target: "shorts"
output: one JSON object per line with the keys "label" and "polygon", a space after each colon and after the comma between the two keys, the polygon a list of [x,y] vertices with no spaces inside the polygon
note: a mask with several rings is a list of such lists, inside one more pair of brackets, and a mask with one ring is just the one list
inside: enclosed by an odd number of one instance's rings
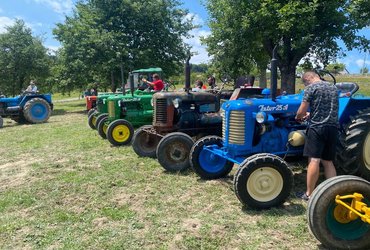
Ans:
{"label": "shorts", "polygon": [[322,126],[318,127],[312,127],[308,128],[306,135],[306,140],[304,148],[303,155],[309,157],[314,158],[318,158],[329,161],[335,160],[334,159],[336,151],[336,147],[338,138],[338,131],[337,127],[333,126]]}

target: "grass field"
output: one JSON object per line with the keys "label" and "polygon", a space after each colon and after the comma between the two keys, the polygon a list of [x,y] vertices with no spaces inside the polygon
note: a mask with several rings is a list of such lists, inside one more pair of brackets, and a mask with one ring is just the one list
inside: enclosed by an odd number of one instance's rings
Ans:
{"label": "grass field", "polygon": [[[297,248],[316,249],[319,243],[309,234],[305,219],[306,204],[292,196],[283,206],[263,211],[255,211],[242,207],[232,190],[232,175],[224,179],[212,181],[203,181],[190,171],[179,174],[166,173],[154,159],[138,158],[131,147],[112,147],[87,126],[84,102],[79,101],[56,103],[54,112],[48,123],[36,125],[19,125],[5,118],[5,126],[0,132],[2,146],[0,150],[0,243],[1,249],[37,249],[41,248],[54,249],[62,248],[69,249],[204,249],[293,249]],[[300,172],[302,166],[297,168],[294,191],[303,187],[304,177]]]}
{"label": "grass field", "polygon": [[234,194],[232,184],[235,168],[229,177],[220,180],[204,181],[191,171],[176,174],[165,172],[155,159],[138,158],[130,146],[124,147],[112,147],[107,141],[100,138],[97,132],[88,128],[84,100],[64,102],[56,102],[53,114],[48,123],[33,125],[20,125],[8,119],[4,119],[4,128],[0,129],[1,146],[0,153],[0,249],[181,249],[324,249],[309,232],[305,215],[307,204],[294,196],[294,192],[303,190],[305,185],[305,161],[291,163],[294,173],[294,186],[291,196],[282,206],[268,210],[256,211],[242,206]]}

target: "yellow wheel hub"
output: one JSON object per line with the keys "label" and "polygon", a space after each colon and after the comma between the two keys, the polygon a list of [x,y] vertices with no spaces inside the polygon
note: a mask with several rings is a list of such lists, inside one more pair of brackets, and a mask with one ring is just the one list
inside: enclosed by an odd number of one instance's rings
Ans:
{"label": "yellow wheel hub", "polygon": [[335,220],[339,222],[340,223],[345,224],[351,222],[351,219],[349,217],[349,210],[343,206],[339,204],[334,208],[334,216]]}
{"label": "yellow wheel hub", "polygon": [[105,123],[103,126],[103,131],[106,136],[107,133],[107,129],[108,127]]}
{"label": "yellow wheel hub", "polygon": [[249,194],[252,198],[261,202],[265,202],[270,201],[276,198],[281,192],[283,188],[283,179],[280,173],[276,169],[269,167],[264,167],[258,169],[251,174],[246,184],[247,188]]}
{"label": "yellow wheel hub", "polygon": [[128,140],[130,136],[130,132],[129,128],[125,125],[118,125],[113,129],[112,134],[113,139],[117,142],[124,142]]}
{"label": "yellow wheel hub", "polygon": [[96,125],[96,117],[94,117],[96,116],[92,117],[92,123],[95,127]]}
{"label": "yellow wheel hub", "polygon": [[363,149],[363,158],[364,164],[366,167],[366,168],[370,170],[370,152],[369,154],[370,150],[370,133],[368,133],[364,142]]}

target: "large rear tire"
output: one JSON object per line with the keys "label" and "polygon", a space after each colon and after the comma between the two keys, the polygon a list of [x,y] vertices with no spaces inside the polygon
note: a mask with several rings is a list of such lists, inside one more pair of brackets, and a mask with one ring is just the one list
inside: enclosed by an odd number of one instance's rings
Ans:
{"label": "large rear tire", "polygon": [[109,124],[109,125],[106,132],[107,138],[110,143],[115,146],[123,146],[129,144],[131,141],[134,133],[134,129],[131,123],[126,120],[122,119],[118,119],[120,120],[116,120]]}
{"label": "large rear tire", "polygon": [[205,146],[213,145],[217,145],[218,147],[222,147],[222,138],[215,136],[207,136],[202,138],[195,143],[192,148],[190,152],[190,163],[194,171],[203,179],[215,179],[224,177],[228,175],[232,169],[234,164],[231,162],[209,151],[204,149]]}
{"label": "large rear tire", "polygon": [[359,111],[357,115],[352,118],[350,123],[345,127],[345,131],[341,134],[339,138],[339,142],[337,148],[337,152],[335,160],[335,166],[347,174],[355,174],[361,176],[370,182],[370,112],[370,108]]}
{"label": "large rear tire", "polygon": [[[314,190],[308,203],[307,214],[308,225],[311,232],[321,243],[329,249],[370,249],[370,225],[359,218],[355,220],[348,220],[346,216],[349,210],[340,205],[336,204],[335,199],[337,195],[350,195],[356,192],[361,194],[365,197],[363,201],[367,207],[370,207],[370,182],[356,176],[348,176],[338,176],[327,180],[323,182]],[[351,206],[351,199],[342,200]]]}
{"label": "large rear tire", "polygon": [[189,154],[192,147],[194,143],[191,137],[185,133],[179,132],[176,132],[165,135],[160,141],[157,147],[156,153],[158,161],[165,170],[172,172],[182,171],[190,167],[189,158]]}
{"label": "large rear tire", "polygon": [[132,146],[134,151],[138,156],[145,157],[156,158],[156,152],[157,146],[162,137],[153,133],[147,132],[153,128],[151,125],[145,125],[136,130],[136,131],[133,137],[132,142]]}
{"label": "large rear tire", "polygon": [[26,103],[23,108],[23,114],[26,120],[31,123],[41,123],[46,122],[49,118],[51,114],[51,108],[48,102],[45,100],[41,98],[33,98],[26,102]]}
{"label": "large rear tire", "polygon": [[293,184],[293,174],[285,161],[276,155],[266,153],[262,153],[251,156],[244,160],[242,164],[239,167],[234,178],[234,191],[241,203],[255,209],[265,209],[282,204],[290,194]]}

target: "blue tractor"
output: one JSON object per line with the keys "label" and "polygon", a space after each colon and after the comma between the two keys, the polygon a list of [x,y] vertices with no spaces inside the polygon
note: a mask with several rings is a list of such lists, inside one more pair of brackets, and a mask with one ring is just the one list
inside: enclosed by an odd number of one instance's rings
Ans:
{"label": "blue tractor", "polygon": [[[229,101],[223,104],[221,110],[223,118],[222,131],[222,137],[210,136],[198,140],[193,146],[190,153],[190,163],[195,172],[203,179],[214,179],[223,177],[229,174],[235,164],[240,165],[234,177],[234,190],[238,198],[243,204],[253,208],[261,209],[279,205],[284,202],[290,194],[293,184],[293,176],[284,156],[301,156],[303,152],[306,124],[297,122],[295,116],[303,97],[303,92],[297,94],[276,96],[277,76],[276,58],[273,56],[271,67],[272,82],[271,97],[262,99],[252,98]],[[336,83],[340,97],[339,113],[340,131],[341,131],[335,165],[346,173],[356,173],[370,180],[370,97],[352,96],[358,89],[358,85],[354,83]]]}
{"label": "blue tractor", "polygon": [[49,118],[51,114],[53,107],[52,99],[50,94],[26,93],[26,92],[21,95],[14,97],[8,98],[4,96],[0,96],[0,129],[3,125],[3,117],[8,117],[15,121],[19,123],[31,123],[33,124],[46,122]]}

